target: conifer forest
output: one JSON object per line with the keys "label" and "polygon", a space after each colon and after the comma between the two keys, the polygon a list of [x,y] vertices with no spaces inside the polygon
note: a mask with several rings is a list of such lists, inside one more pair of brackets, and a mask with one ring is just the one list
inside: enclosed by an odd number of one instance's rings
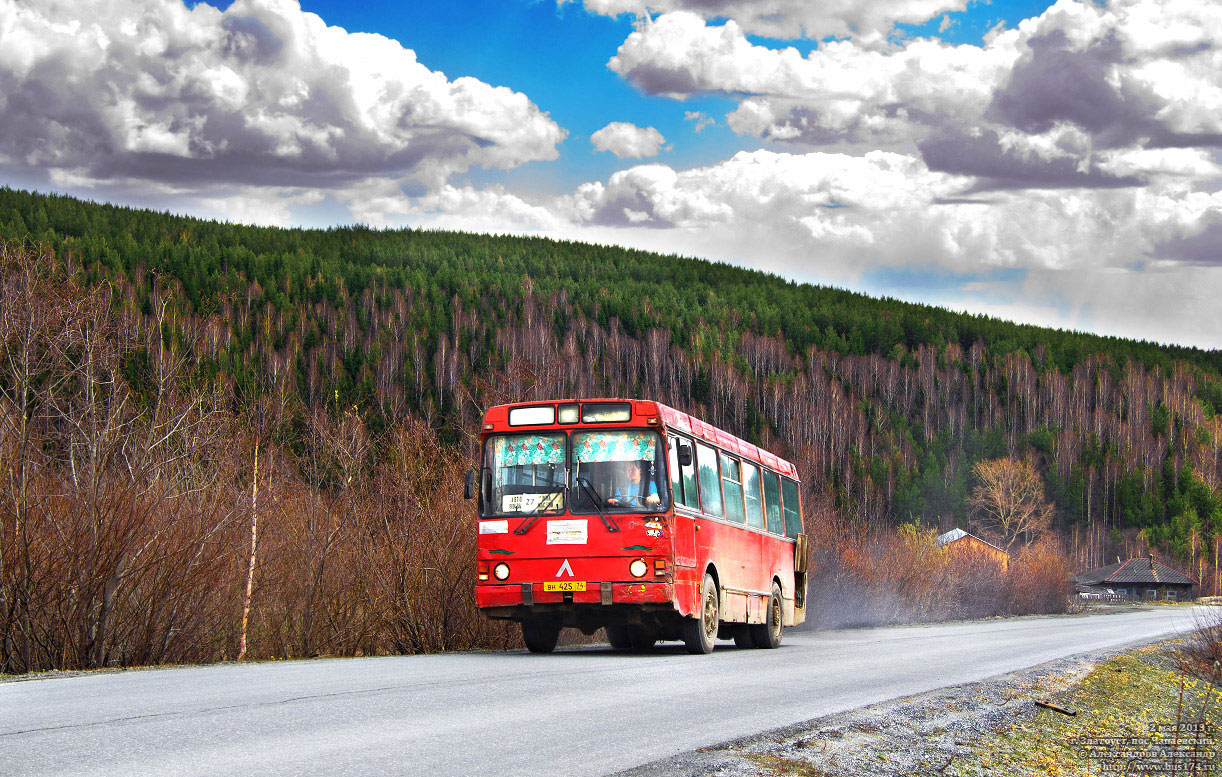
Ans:
{"label": "conifer forest", "polygon": [[[247,227],[0,188],[0,672],[235,659],[412,652],[515,645],[518,632],[483,620],[472,605],[475,509],[462,499],[463,471],[477,460],[479,418],[488,406],[528,398],[619,396],[658,399],[778,453],[798,465],[813,549],[812,621],[830,623],[1061,609],[1072,573],[1148,552],[1196,579],[1203,595],[1222,588],[1222,353],[1043,328],[810,285],[724,264],[618,248],[523,237],[352,227],[318,230]],[[947,567],[933,555],[931,537],[956,526],[988,534],[979,510],[982,462],[1018,462],[1037,472],[1049,510],[1038,536],[1015,537],[1012,578],[982,594],[980,580]]]}

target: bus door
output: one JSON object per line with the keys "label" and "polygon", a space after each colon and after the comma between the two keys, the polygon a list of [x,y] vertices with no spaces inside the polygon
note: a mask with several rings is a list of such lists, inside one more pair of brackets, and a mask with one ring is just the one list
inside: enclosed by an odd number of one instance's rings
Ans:
{"label": "bus door", "polygon": [[674,547],[674,562],[677,566],[694,567],[696,563],[695,542],[695,523],[693,518],[681,512],[683,506],[699,511],[699,503],[697,491],[694,449],[690,440],[673,434],[668,436],[668,455],[674,510],[672,525],[672,532]]}

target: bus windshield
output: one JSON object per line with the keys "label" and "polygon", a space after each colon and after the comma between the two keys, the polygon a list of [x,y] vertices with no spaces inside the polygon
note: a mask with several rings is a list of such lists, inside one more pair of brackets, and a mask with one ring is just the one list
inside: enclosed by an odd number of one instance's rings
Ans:
{"label": "bus windshield", "polygon": [[573,447],[572,511],[576,513],[609,512],[636,512],[665,510],[669,503],[668,483],[662,458],[663,450],[658,433],[642,430],[575,432],[572,437]]}
{"label": "bus windshield", "polygon": [[483,497],[483,515],[522,515],[536,512],[551,513],[563,511],[565,502],[565,478],[566,442],[564,433],[550,434],[501,435],[491,439],[485,449],[485,466],[488,479]]}

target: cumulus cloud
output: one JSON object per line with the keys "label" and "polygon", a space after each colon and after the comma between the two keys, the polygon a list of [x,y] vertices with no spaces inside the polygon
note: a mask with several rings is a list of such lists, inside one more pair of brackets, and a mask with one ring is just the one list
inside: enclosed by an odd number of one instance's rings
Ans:
{"label": "cumulus cloud", "polygon": [[582,185],[567,202],[576,221],[602,226],[643,227],[700,233],[714,245],[735,245],[746,251],[763,235],[776,236],[763,242],[772,251],[794,251],[808,266],[835,272],[837,267],[897,267],[914,263],[959,272],[988,267],[1057,270],[1093,268],[1134,269],[1145,267],[1160,242],[1191,231],[1203,216],[1222,205],[1222,193],[1191,192],[1174,185],[1093,191],[996,192],[984,201],[956,197],[971,178],[932,170],[917,156],[875,150],[861,156],[819,152],[793,154],[763,151],[741,152],[723,163],[681,171],[655,163],[617,172],[606,181]]}
{"label": "cumulus cloud", "polygon": [[665,142],[663,135],[653,127],[642,128],[626,122],[612,122],[591,135],[590,140],[596,150],[612,152],[619,159],[652,157],[658,154]]}
{"label": "cumulus cloud", "polygon": [[[727,18],[736,20],[747,33],[777,38],[798,38],[852,37],[871,42],[881,41],[892,32],[896,24],[921,24],[943,13],[964,10],[969,0],[799,0],[583,0],[588,11],[606,15],[633,14],[641,18],[656,13],[687,11],[706,19]],[[561,5],[577,0],[558,0]]]}
{"label": "cumulus cloud", "polygon": [[694,132],[698,133],[709,126],[716,124],[716,120],[700,111],[684,111],[684,120],[694,122]]}
{"label": "cumulus cloud", "polygon": [[0,0],[0,164],[13,169],[35,169],[104,182],[123,178],[171,184],[342,187],[372,176],[400,176],[433,187],[471,166],[510,168],[529,161],[554,159],[565,132],[523,94],[465,77],[451,79],[418,63],[415,54],[389,38],[328,27],[319,16],[303,12],[296,0],[238,0],[223,12],[203,3],[190,8],[177,0]]}
{"label": "cumulus cloud", "polygon": [[1159,243],[1153,253],[1154,257],[1165,260],[1169,259],[1194,264],[1222,268],[1222,207],[1216,207],[1204,213],[1198,221],[1175,235]]}
{"label": "cumulus cloud", "polygon": [[735,20],[711,26],[693,13],[679,12],[664,15],[629,35],[607,66],[646,93],[681,98],[708,93],[740,100],[740,107],[728,117],[731,128],[742,134],[814,144],[845,140],[893,140],[910,136],[912,124],[971,122],[989,107],[995,88],[1019,57],[1016,32],[996,35],[989,46],[950,45],[931,39],[917,39],[894,51],[873,50],[849,41],[828,41],[804,57],[795,48],[775,49],[752,43]]}
{"label": "cumulus cloud", "polygon": [[1031,188],[1113,188],[1146,185],[1147,179],[1138,174],[1141,166],[1110,159],[1106,160],[1089,150],[1089,140],[1072,131],[1036,136],[986,127],[965,130],[947,127],[918,144],[924,160],[931,169],[977,178],[972,188],[978,191]]}
{"label": "cumulus cloud", "polygon": [[643,92],[679,98],[712,93],[739,102],[726,123],[739,134],[795,145],[867,144],[895,147],[918,142],[930,168],[982,177],[982,187],[1110,187],[1140,184],[1143,179],[1105,166],[1108,151],[1222,147],[1222,5],[1184,0],[1114,0],[1108,5],[1062,0],[1043,13],[1009,30],[994,29],[980,45],[951,45],[935,39],[915,39],[887,48],[872,47],[855,40],[826,41],[805,56],[792,48],[779,49],[753,43],[735,19],[712,25],[695,12],[675,11],[643,24],[626,39],[608,65]]}

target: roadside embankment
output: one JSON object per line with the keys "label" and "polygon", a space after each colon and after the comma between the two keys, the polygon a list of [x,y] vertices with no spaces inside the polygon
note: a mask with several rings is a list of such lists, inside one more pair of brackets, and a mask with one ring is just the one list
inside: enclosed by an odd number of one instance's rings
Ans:
{"label": "roadside embankment", "polygon": [[828,777],[912,775],[976,777],[1000,775],[1047,775],[1091,777],[1110,774],[1217,774],[1222,728],[1222,689],[1217,668],[1206,672],[1186,670],[1181,652],[1185,642],[1177,639],[1126,651],[1085,654],[979,682],[890,701],[751,738],[734,741],[624,773],[623,777],[649,774],[670,777]]}

